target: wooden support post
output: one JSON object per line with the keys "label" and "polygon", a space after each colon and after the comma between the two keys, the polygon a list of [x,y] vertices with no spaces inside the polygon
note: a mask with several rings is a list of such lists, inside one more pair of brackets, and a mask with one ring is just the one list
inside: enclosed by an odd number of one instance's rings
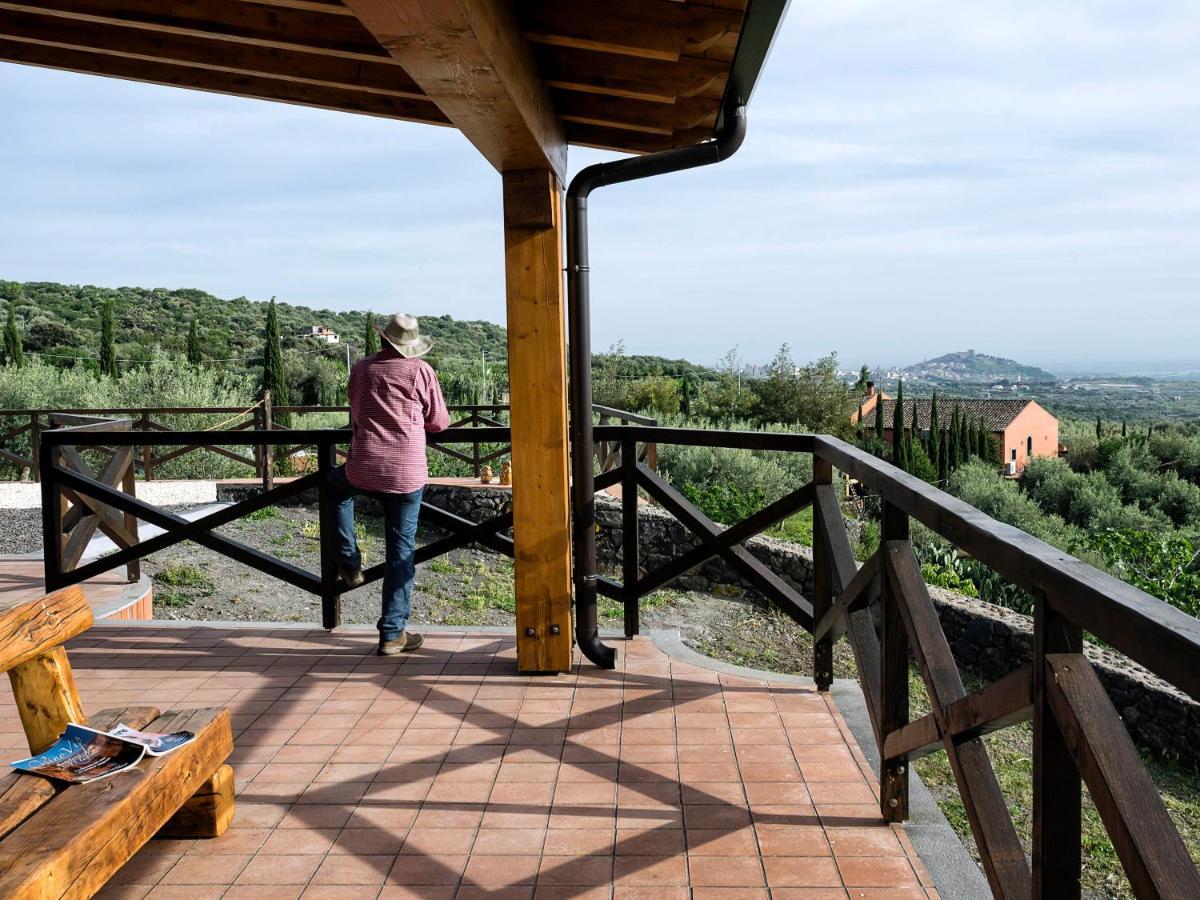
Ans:
{"label": "wooden support post", "polygon": [[1033,682],[1033,787],[1032,864],[1034,900],[1068,900],[1081,896],[1081,777],[1061,729],[1052,712],[1045,685],[1047,653],[1082,653],[1082,633],[1080,629],[1050,609],[1044,593],[1035,595]]}
{"label": "wooden support post", "polygon": [[234,771],[230,765],[224,763],[172,817],[156,834],[156,838],[194,838],[198,839],[219,837],[228,829],[234,817],[236,806],[234,790]]}
{"label": "wooden support post", "polygon": [[635,440],[626,438],[622,443],[621,457],[622,471],[622,528],[623,534],[622,567],[624,628],[626,637],[631,638],[640,632],[640,617],[638,583],[640,576],[639,518],[637,468],[637,446]]}
{"label": "wooden support post", "polygon": [[31,480],[35,482],[40,481],[40,417],[38,412],[35,411],[30,414],[30,440]]}
{"label": "wooden support post", "polygon": [[[136,477],[134,457],[131,449],[128,458],[128,462],[122,475],[122,483],[124,492],[131,496],[136,496]],[[124,522],[127,533],[131,535],[135,543],[138,538],[138,519],[131,511],[124,511]],[[127,582],[131,584],[137,583],[140,579],[140,560],[130,560],[126,567]]]}
{"label": "wooden support post", "polygon": [[[900,822],[908,818],[908,763],[904,758],[892,759],[884,756],[882,749],[889,734],[904,727],[909,721],[909,643],[900,607],[901,599],[897,596],[890,578],[881,578],[882,610],[882,624],[880,665],[881,679],[880,693],[881,699],[880,732],[881,749],[880,790],[881,814],[886,821]],[[882,514],[881,540],[886,547],[888,541],[909,541],[909,519],[899,507],[884,502]]]}
{"label": "wooden support post", "polygon": [[518,669],[522,671],[568,671],[572,663],[571,580],[569,489],[561,189],[555,174],[548,170],[504,172],[505,249],[512,448]]}
{"label": "wooden support post", "polygon": [[[813,520],[813,623],[819,623],[833,605],[833,575],[829,549],[832,545],[823,518],[814,511]],[[828,634],[814,641],[813,673],[818,691],[828,691],[832,684],[833,674],[832,636]],[[813,485],[832,485],[832,464],[814,454],[813,461]]]}
{"label": "wooden support post", "polygon": [[40,753],[54,743],[71,722],[86,724],[86,720],[78,694],[65,647],[58,646],[41,655],[12,667],[8,672],[18,711],[31,753]]}
{"label": "wooden support post", "polygon": [[40,473],[43,535],[44,586],[47,591],[55,591],[67,585],[63,575],[63,520],[65,500],[58,486],[55,469],[61,454],[60,449],[50,441],[43,441],[39,448],[39,469]]}

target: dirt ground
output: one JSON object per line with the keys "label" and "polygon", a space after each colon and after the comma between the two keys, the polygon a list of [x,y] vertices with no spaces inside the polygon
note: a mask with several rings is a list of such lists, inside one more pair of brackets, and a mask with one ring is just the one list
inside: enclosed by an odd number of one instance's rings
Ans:
{"label": "dirt ground", "polygon": [[[320,622],[320,599],[205,548],[183,543],[145,560],[143,570],[154,579],[155,613],[157,618],[206,621],[223,620],[300,622]],[[642,629],[678,628],[688,643],[700,651],[725,661],[797,674],[811,674],[811,636],[783,615],[762,608],[744,596],[663,590],[641,600]],[[512,560],[477,548],[449,553],[418,568],[412,624],[512,626],[515,609]],[[266,510],[221,529],[221,533],[314,572],[320,568],[316,513],[306,508],[284,507]],[[342,618],[346,624],[374,624],[380,612],[379,583],[348,592],[342,599]],[[383,559],[382,521],[365,515],[359,519],[359,540],[368,566]],[[602,628],[621,628],[622,607],[602,598],[600,608]],[[837,675],[854,676],[852,657],[840,647],[834,656]],[[422,534],[421,543],[434,536]]]}

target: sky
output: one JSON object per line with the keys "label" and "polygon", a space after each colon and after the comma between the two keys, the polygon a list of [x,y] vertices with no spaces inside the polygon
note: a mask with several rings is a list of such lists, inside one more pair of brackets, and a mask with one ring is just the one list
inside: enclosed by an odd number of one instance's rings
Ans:
{"label": "sky", "polygon": [[[1194,0],[962,3],[948,0],[793,2],[750,107],[748,138],[737,156],[717,166],[597,191],[591,202],[593,341],[600,350],[622,339],[628,351],[714,362],[735,345],[746,360],[765,363],[785,340],[801,362],[835,351],[845,367],[903,365],[967,347],[1062,372],[1200,369],[1200,8]],[[0,63],[0,278],[176,288],[334,308],[408,312],[504,322],[500,177],[454,130],[37,69]],[[570,171],[616,155],[571,148]]]}

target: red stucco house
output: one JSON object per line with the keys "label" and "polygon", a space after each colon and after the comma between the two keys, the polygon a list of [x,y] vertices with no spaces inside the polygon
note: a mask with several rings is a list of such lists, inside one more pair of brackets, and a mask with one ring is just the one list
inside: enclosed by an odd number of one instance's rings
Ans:
{"label": "red stucco house", "polygon": [[[969,422],[976,423],[982,418],[993,437],[998,450],[997,463],[1013,474],[1020,473],[1029,459],[1037,457],[1057,457],[1059,452],[1059,420],[1035,401],[1016,399],[962,399],[938,397],[939,422],[944,430],[948,426],[956,405]],[[874,431],[876,414],[882,414],[885,427],[884,440],[890,442],[895,411],[895,400],[872,390],[863,400],[852,421],[865,432]],[[928,431],[932,406],[931,399],[904,400],[904,422],[910,426],[915,403],[918,427],[924,432]]]}

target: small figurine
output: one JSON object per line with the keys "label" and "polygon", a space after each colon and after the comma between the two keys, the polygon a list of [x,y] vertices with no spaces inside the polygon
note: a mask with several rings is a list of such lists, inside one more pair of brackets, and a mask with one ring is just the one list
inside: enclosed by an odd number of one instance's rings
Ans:
{"label": "small figurine", "polygon": [[503,464],[499,476],[499,484],[503,486],[511,486],[512,482],[512,471],[510,462],[506,460]]}
{"label": "small figurine", "polygon": [[491,467],[488,465],[484,465],[480,471],[480,483],[486,485],[491,483],[493,478]]}

